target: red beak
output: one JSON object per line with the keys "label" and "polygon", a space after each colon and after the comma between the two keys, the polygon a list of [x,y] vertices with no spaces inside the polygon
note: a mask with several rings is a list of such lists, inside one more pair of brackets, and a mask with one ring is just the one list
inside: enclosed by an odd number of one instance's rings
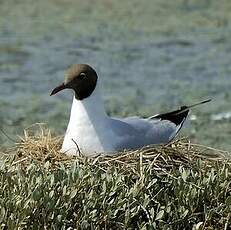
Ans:
{"label": "red beak", "polygon": [[63,82],[62,84],[53,89],[51,93],[50,92],[50,96],[54,95],[60,91],[67,88],[67,87]]}

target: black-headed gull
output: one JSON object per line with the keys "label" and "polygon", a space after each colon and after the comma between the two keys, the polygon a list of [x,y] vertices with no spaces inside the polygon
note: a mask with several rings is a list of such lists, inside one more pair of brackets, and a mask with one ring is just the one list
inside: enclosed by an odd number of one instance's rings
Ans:
{"label": "black-headed gull", "polygon": [[74,90],[74,95],[69,122],[62,147],[61,151],[69,155],[78,155],[80,152],[87,156],[93,155],[97,153],[104,153],[115,154],[126,149],[137,149],[144,146],[152,144],[165,144],[170,142],[177,134],[181,128],[188,114],[191,107],[208,102],[208,100],[189,106],[183,106],[179,109],[168,113],[160,114],[155,115],[146,119],[138,117],[118,118],[111,118],[106,114],[99,90],[99,82],[97,74],[93,68],[86,64],[75,64],[67,70],[65,77],[65,81],[54,89],[50,94],[53,95],[64,89],[70,89]]}

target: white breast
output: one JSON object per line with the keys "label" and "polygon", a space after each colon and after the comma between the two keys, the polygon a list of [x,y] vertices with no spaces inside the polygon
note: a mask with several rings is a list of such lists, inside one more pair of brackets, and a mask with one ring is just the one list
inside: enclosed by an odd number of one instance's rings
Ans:
{"label": "white breast", "polygon": [[110,127],[110,118],[106,115],[102,101],[98,92],[98,89],[96,88],[90,97],[83,100],[77,100],[74,96],[71,112],[70,119],[62,147],[62,152],[71,155],[78,155],[79,153],[78,149],[85,155],[92,155],[97,152],[97,153],[104,152],[114,152],[114,147],[113,140],[114,136],[113,132]]}

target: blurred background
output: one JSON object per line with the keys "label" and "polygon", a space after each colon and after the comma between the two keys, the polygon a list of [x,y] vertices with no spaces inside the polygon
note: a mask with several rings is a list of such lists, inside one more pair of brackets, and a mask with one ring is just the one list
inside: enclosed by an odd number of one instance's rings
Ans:
{"label": "blurred background", "polygon": [[161,112],[166,112],[184,104],[190,104],[209,98],[214,99],[211,103],[195,108],[191,113],[189,121],[181,135],[190,137],[192,141],[202,144],[231,151],[231,42],[231,0],[225,0],[116,0],[84,0],[42,0],[38,1],[28,0],[2,0],[0,6],[0,144],[4,146],[12,143],[3,131],[13,139],[22,134],[24,129],[37,122],[43,122],[57,135],[64,134],[68,121],[71,104],[72,92],[66,91],[54,97],[49,96],[50,90],[62,81],[65,69],[74,63],[88,63],[94,67],[101,79],[103,95],[108,113],[113,116],[121,116],[136,115],[149,116]]}

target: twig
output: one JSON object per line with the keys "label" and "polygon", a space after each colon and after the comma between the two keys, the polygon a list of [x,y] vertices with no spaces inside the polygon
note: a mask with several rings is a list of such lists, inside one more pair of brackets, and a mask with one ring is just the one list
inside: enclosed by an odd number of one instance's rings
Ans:
{"label": "twig", "polygon": [[80,150],[80,149],[76,141],[72,138],[71,140],[73,141],[77,148],[78,152],[80,156],[83,155]]}
{"label": "twig", "polygon": [[225,224],[224,230],[227,230],[229,226],[228,227],[229,223],[230,217],[231,214],[229,213],[228,212],[227,220]]}
{"label": "twig", "polygon": [[146,215],[149,222],[150,227],[152,224],[152,222],[148,211],[137,199],[133,198],[133,200],[139,204],[141,208],[144,212]]}
{"label": "twig", "polygon": [[142,182],[143,185],[144,174],[143,176],[143,155],[141,150],[140,155],[140,175]]}
{"label": "twig", "polygon": [[13,161],[12,166],[22,162],[28,159],[28,157],[26,157],[22,159],[14,162]]}

